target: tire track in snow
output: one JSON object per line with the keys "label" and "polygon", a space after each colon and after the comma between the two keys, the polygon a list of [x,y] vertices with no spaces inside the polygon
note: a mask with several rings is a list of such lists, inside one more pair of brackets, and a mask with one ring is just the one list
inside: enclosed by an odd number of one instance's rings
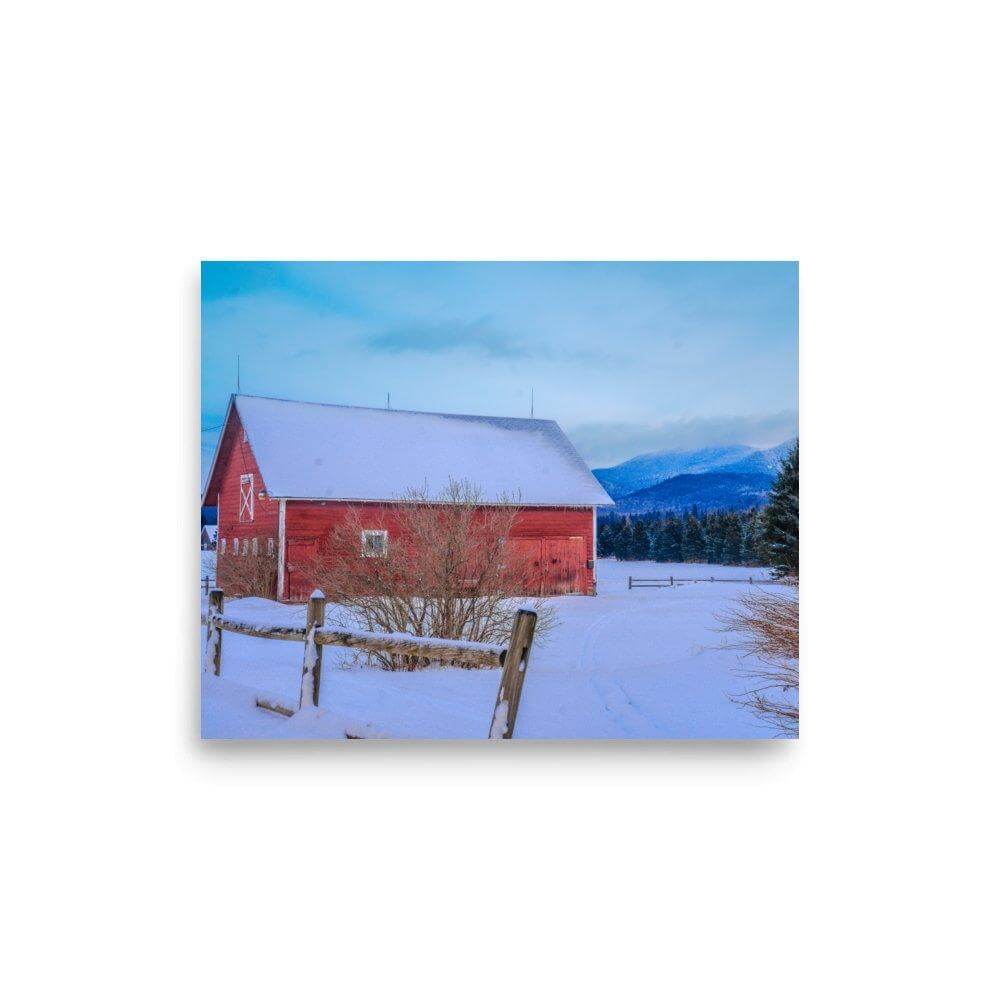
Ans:
{"label": "tire track in snow", "polygon": [[622,735],[638,737],[658,735],[659,729],[654,720],[638,709],[613,671],[602,669],[597,657],[598,641],[612,623],[618,624],[620,631],[629,631],[630,619],[635,617],[635,611],[622,609],[604,613],[589,625],[577,660],[576,669],[587,673],[590,685],[603,705],[605,712],[612,716]]}

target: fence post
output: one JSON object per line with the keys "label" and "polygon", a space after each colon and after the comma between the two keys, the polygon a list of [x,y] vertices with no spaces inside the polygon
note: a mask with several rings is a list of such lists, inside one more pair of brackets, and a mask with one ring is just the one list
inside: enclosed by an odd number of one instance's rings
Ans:
{"label": "fence post", "polygon": [[209,591],[206,637],[203,661],[203,667],[204,671],[220,677],[221,671],[222,631],[218,625],[218,620],[223,616],[224,598],[223,589],[215,588]]}
{"label": "fence post", "polygon": [[507,649],[504,657],[500,682],[489,734],[489,739],[510,739],[513,735],[520,698],[533,640],[537,619],[537,612],[521,608],[516,614]]}
{"label": "fence post", "polygon": [[633,576],[629,575],[628,580],[628,589],[631,590],[632,588],[632,577]]}
{"label": "fence post", "polygon": [[672,575],[670,577],[670,586],[673,587],[674,585],[674,579]]}
{"label": "fence post", "polygon": [[322,648],[315,640],[315,630],[325,625],[325,608],[326,602],[324,594],[318,589],[311,595],[307,606],[306,633],[299,703],[299,710],[308,705],[318,707],[319,701],[322,657]]}

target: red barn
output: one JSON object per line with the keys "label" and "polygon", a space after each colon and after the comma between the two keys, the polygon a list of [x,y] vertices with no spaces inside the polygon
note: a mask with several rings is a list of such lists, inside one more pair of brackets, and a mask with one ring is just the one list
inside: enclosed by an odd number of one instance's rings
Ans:
{"label": "red barn", "polygon": [[203,505],[218,504],[218,552],[275,552],[278,562],[278,600],[302,600],[314,587],[302,570],[348,508],[384,513],[389,537],[359,539],[359,545],[392,545],[392,509],[408,489],[425,487],[430,495],[437,495],[451,479],[471,481],[481,488],[485,499],[519,495],[519,511],[508,542],[529,559],[533,575],[525,583],[525,593],[593,595],[596,591],[596,508],[613,503],[555,421],[441,414],[308,403],[244,395],[232,396],[202,500]]}

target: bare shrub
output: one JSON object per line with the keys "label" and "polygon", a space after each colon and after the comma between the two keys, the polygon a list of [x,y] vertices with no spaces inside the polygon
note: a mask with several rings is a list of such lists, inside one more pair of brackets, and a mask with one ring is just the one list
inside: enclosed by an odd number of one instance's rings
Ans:
{"label": "bare shrub", "polygon": [[787,594],[757,591],[749,593],[737,601],[733,609],[719,616],[723,629],[739,636],[735,646],[760,662],[737,670],[737,675],[748,681],[747,689],[733,697],[734,701],[750,710],[760,721],[783,734],[797,736],[799,728],[798,690],[799,686],[799,609],[797,581],[788,581],[793,584]]}
{"label": "bare shrub", "polygon": [[277,568],[277,555],[263,552],[242,555],[217,550],[217,565],[216,574],[219,586],[225,590],[227,596],[238,597],[247,597],[252,596],[272,599],[276,598]]}
{"label": "bare shrub", "polygon": [[[452,481],[439,496],[430,497],[425,489],[410,490],[391,511],[375,508],[351,507],[344,522],[332,530],[308,572],[329,599],[344,607],[362,629],[381,632],[404,632],[419,636],[504,644],[508,639],[528,574],[528,562],[515,556],[506,544],[519,508],[504,497],[497,505],[483,506],[481,491],[467,481]],[[371,659],[389,670],[416,670],[430,665],[428,658],[388,653],[371,653]],[[539,598],[528,603],[539,614],[536,637],[550,629],[555,620],[551,606]],[[388,547],[365,550],[362,541],[365,531],[387,531]]]}

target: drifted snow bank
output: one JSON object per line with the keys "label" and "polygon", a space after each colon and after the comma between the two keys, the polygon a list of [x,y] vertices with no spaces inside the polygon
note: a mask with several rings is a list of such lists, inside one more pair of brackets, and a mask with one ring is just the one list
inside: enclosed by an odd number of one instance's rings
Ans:
{"label": "drifted snow bank", "polygon": [[321,708],[307,707],[288,718],[259,708],[256,704],[257,696],[266,694],[225,677],[204,674],[202,678],[202,737],[208,739],[344,739],[349,737],[378,738],[390,738],[391,734],[382,732],[370,722]]}

